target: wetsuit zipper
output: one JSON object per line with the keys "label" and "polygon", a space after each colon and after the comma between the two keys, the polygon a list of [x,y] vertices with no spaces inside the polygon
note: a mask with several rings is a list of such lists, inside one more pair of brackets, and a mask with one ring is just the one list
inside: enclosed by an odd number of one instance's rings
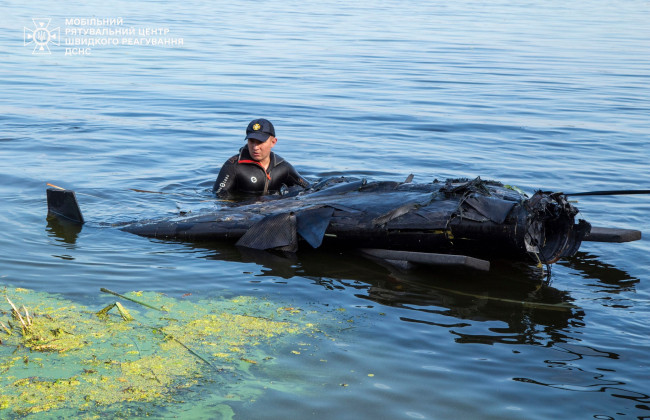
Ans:
{"label": "wetsuit zipper", "polygon": [[265,184],[263,194],[264,195],[268,194],[268,190],[270,178],[270,174],[263,168],[262,169],[265,173]]}

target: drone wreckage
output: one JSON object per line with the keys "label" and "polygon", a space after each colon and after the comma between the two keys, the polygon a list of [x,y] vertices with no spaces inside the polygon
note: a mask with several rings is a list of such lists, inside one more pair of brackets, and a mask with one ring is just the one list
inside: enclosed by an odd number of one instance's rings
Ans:
{"label": "drone wreckage", "polygon": [[[262,197],[255,201],[237,203],[202,214],[130,223],[119,227],[125,231],[146,237],[194,242],[230,240],[238,246],[260,250],[295,252],[306,243],[313,248],[360,249],[365,256],[386,261],[401,268],[422,265],[458,266],[487,271],[490,265],[489,259],[529,260],[535,263],[548,265],[575,254],[583,241],[626,242],[641,239],[641,232],[636,230],[592,227],[586,220],[575,220],[579,210],[571,204],[565,193],[537,191],[530,197],[516,188],[479,178],[436,181],[426,184],[413,183],[410,175],[405,182],[355,180],[344,177],[326,179],[303,191],[291,191],[283,195]],[[50,187],[47,191],[48,213],[60,219],[79,224],[85,223],[73,191]]]}

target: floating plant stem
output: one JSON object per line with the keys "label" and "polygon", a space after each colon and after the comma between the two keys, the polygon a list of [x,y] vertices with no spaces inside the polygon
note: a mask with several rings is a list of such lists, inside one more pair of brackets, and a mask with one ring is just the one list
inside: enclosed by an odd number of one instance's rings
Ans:
{"label": "floating plant stem", "polygon": [[8,296],[5,296],[7,301],[11,306],[13,311],[12,312],[17,319],[19,320],[22,325],[23,330],[28,329],[28,325],[26,323],[18,310],[11,300],[10,300]]}
{"label": "floating plant stem", "polygon": [[107,315],[107,314],[115,305],[115,303],[112,303],[96,313],[97,316],[100,317]]}
{"label": "floating plant stem", "polygon": [[24,310],[25,314],[25,318],[27,322],[28,326],[34,325],[33,324],[32,318],[29,315],[27,308],[23,305],[22,308]]}
{"label": "floating plant stem", "polygon": [[198,358],[212,368],[215,372],[219,372],[219,370],[206,359],[194,351],[186,345],[176,338],[170,334],[163,331],[162,329],[158,328],[154,328],[154,331],[156,331],[163,334],[165,337],[170,339],[174,341],[179,344],[186,349],[189,353]]}
{"label": "floating plant stem", "polygon": [[125,321],[131,321],[135,319],[129,314],[129,313],[121,304],[120,302],[116,302],[115,305],[116,308],[117,306],[118,311],[122,317]]}
{"label": "floating plant stem", "polygon": [[119,301],[109,305],[104,308],[96,313],[97,316],[101,318],[107,315],[110,310],[115,307],[118,311],[123,320],[128,321],[133,321],[134,319],[123,305]]}
{"label": "floating plant stem", "polygon": [[141,305],[158,311],[165,311],[165,309],[156,307],[148,304],[128,297],[102,287],[100,290],[102,292],[114,295]]}

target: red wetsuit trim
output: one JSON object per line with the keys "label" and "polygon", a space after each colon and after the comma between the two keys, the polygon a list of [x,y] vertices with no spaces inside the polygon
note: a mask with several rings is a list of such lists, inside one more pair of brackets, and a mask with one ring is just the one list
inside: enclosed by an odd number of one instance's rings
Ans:
{"label": "red wetsuit trim", "polygon": [[267,178],[270,180],[272,180],[271,179],[270,175],[258,161],[252,160],[239,160],[238,163],[248,163],[255,164],[261,167],[265,173]]}

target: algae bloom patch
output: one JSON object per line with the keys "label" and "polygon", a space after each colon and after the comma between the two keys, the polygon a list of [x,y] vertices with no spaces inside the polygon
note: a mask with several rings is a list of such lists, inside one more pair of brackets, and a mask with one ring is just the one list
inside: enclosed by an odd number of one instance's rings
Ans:
{"label": "algae bloom patch", "polygon": [[[90,308],[50,294],[18,288],[5,288],[0,306],[0,416],[23,416],[47,411],[61,415],[73,413],[92,415],[119,412],[123,415],[152,415],[163,410],[166,404],[196,398],[208,384],[213,402],[215,392],[222,396],[219,408],[227,418],[232,412],[227,402],[252,400],[266,388],[274,387],[273,381],[250,370],[272,364],[275,356],[281,353],[290,353],[292,344],[319,333],[308,311],[287,308],[267,300],[249,297],[195,301],[178,300],[151,292],[132,292],[119,298],[111,297],[106,307]],[[146,307],[132,302],[146,302]]]}

